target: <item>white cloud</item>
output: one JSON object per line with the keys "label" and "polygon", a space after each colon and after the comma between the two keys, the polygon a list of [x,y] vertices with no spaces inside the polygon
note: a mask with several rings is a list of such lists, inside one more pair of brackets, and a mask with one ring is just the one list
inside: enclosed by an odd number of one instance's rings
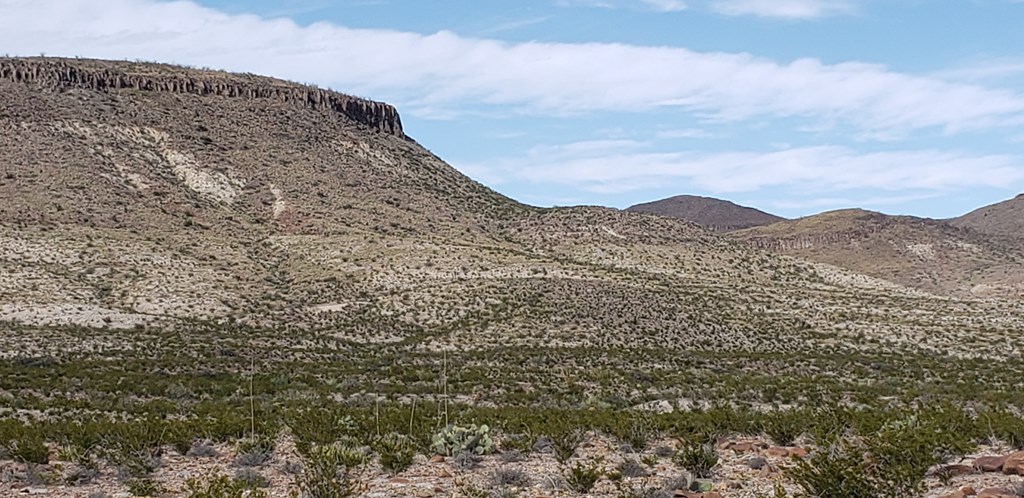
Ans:
{"label": "white cloud", "polygon": [[642,7],[661,12],[675,12],[687,9],[687,4],[681,0],[557,0],[555,4],[566,7],[573,6],[593,7],[598,8],[613,9],[631,7]]}
{"label": "white cloud", "polygon": [[640,0],[645,4],[659,11],[666,12],[673,12],[685,10],[687,8],[687,4],[678,0]]}
{"label": "white cloud", "polygon": [[776,209],[791,210],[798,209],[802,210],[812,208],[816,209],[827,208],[834,208],[841,206],[867,208],[874,208],[897,205],[940,197],[941,193],[915,193],[900,195],[889,195],[865,197],[825,197],[817,198],[769,200],[767,206]]}
{"label": "white cloud", "polygon": [[751,15],[762,17],[793,19],[810,19],[850,13],[855,10],[855,4],[850,0],[713,0],[712,5],[713,10],[723,14],[736,16],[745,15]]}
{"label": "white cloud", "polygon": [[719,137],[717,135],[706,130],[695,128],[685,128],[683,129],[677,129],[663,130],[656,132],[655,137],[662,139],[706,139]]}
{"label": "white cloud", "polygon": [[1024,59],[1016,58],[996,58],[973,63],[959,67],[953,68],[938,72],[935,76],[943,79],[960,81],[975,82],[997,80],[1024,75]]}
{"label": "white cloud", "polygon": [[603,141],[536,147],[523,157],[506,159],[483,165],[466,165],[467,169],[496,183],[519,182],[562,185],[597,193],[616,193],[676,185],[685,192],[687,185],[718,194],[755,191],[768,188],[791,188],[820,194],[855,189],[872,189],[886,191],[945,191],[977,187],[1007,188],[1024,182],[1024,158],[1008,155],[988,155],[932,150],[891,151],[862,153],[840,146],[812,146],[762,152],[713,152],[701,153],[644,151],[642,143],[627,141]]}
{"label": "white cloud", "polygon": [[89,57],[158,60],[273,75],[304,82],[315,82],[355,94],[393,101],[405,112],[448,116],[467,107],[495,106],[504,112],[555,115],[608,111],[645,112],[659,109],[692,114],[707,120],[727,121],[798,116],[816,123],[853,125],[860,136],[891,136],[928,127],[949,132],[1024,124],[1024,96],[1013,91],[891,71],[884,66],[854,62],[828,65],[812,58],[783,63],[742,53],[705,53],[681,48],[602,43],[512,43],[464,37],[444,31],[428,35],[399,31],[354,29],[322,22],[303,27],[287,19],[266,20],[252,15],[230,15],[186,1],[158,2],[151,0],[0,0],[0,48],[15,54],[79,55]]}

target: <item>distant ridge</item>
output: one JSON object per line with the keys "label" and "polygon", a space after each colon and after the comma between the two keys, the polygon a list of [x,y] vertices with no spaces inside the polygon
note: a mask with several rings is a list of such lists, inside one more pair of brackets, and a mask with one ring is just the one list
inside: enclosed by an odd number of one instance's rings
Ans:
{"label": "distant ridge", "polygon": [[749,207],[741,206],[727,200],[691,195],[680,195],[660,200],[639,204],[629,207],[626,211],[645,213],[682,219],[693,222],[708,229],[720,232],[725,232],[739,230],[766,225],[786,220],[784,218]]}
{"label": "distant ridge", "polygon": [[948,220],[952,225],[969,229],[992,236],[1007,239],[1014,239],[1019,240],[1024,239],[1024,194],[1019,194],[1014,198],[978,209],[959,217]]}
{"label": "distant ridge", "polygon": [[1019,248],[988,235],[953,225],[946,221],[908,216],[893,216],[861,209],[844,209],[735,232],[730,235],[758,248],[842,267],[853,271],[942,295],[977,296],[1020,296],[1024,288],[1024,275],[1021,264],[1024,257]]}

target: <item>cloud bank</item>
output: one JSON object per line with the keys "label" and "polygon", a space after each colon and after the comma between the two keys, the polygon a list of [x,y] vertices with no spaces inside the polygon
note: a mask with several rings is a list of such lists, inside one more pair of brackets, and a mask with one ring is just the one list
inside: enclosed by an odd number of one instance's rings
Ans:
{"label": "cloud bank", "polygon": [[798,117],[829,125],[850,125],[869,137],[931,128],[947,133],[1021,124],[1024,119],[1024,95],[971,82],[894,72],[881,65],[856,62],[826,64],[812,58],[780,62],[744,53],[697,52],[683,48],[601,43],[513,43],[464,37],[448,31],[429,34],[382,30],[353,29],[328,23],[300,26],[287,19],[264,19],[251,15],[230,15],[186,1],[160,2],[149,0],[0,0],[4,15],[0,20],[0,45],[12,53],[159,60],[275,75],[300,81],[315,81],[358,94],[388,98],[412,111],[449,113],[467,105],[500,106],[518,113],[558,116],[597,112],[640,112],[667,109],[708,120],[729,121],[778,117]]}

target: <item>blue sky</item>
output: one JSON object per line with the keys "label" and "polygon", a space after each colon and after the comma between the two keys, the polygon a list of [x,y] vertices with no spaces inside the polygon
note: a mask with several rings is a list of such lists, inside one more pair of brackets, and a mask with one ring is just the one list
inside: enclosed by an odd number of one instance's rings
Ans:
{"label": "blue sky", "polygon": [[1024,192],[1024,2],[1016,0],[526,0],[515,1],[293,0],[286,2],[227,0],[166,1],[150,0],[0,0],[0,50],[15,55],[52,55],[155,60],[266,74],[323,86],[397,105],[409,134],[464,173],[516,199],[536,205],[598,204],[619,207],[686,192],[725,198],[790,217],[854,206],[895,213],[947,218]]}

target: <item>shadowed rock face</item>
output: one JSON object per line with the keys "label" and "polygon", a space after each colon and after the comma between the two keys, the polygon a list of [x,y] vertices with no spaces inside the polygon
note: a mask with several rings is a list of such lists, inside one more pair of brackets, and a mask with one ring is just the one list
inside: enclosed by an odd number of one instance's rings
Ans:
{"label": "shadowed rock face", "polygon": [[366,100],[319,88],[294,84],[278,83],[270,79],[255,79],[251,81],[215,74],[205,77],[171,73],[132,73],[130,63],[112,63],[84,60],[48,59],[22,59],[0,58],[0,80],[52,88],[77,88],[93,90],[124,89],[254,99],[271,99],[318,110],[341,113],[356,122],[378,131],[404,137],[400,117],[395,108],[388,104]]}

